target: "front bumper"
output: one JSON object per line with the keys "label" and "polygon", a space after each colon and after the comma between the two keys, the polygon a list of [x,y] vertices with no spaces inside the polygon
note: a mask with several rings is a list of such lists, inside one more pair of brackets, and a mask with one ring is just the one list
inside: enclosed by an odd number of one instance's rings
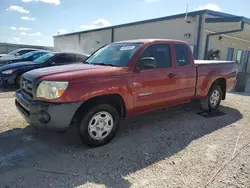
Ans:
{"label": "front bumper", "polygon": [[16,76],[11,74],[12,75],[4,75],[0,74],[0,87],[2,85],[3,86],[7,85],[11,85],[15,84],[16,80]]}
{"label": "front bumper", "polygon": [[29,124],[37,128],[43,129],[60,130],[64,130],[68,128],[71,123],[73,117],[78,108],[80,107],[83,102],[63,103],[53,103],[37,101],[30,99],[25,93],[20,90],[18,90],[15,95],[16,97],[15,103],[18,110]]}

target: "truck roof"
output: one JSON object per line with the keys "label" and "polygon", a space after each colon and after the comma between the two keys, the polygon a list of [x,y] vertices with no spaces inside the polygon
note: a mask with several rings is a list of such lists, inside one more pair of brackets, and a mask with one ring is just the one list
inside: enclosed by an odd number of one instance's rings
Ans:
{"label": "truck roof", "polygon": [[188,44],[184,41],[179,40],[167,39],[135,39],[133,40],[127,40],[115,42],[113,43],[145,43],[160,42],[168,42],[179,43],[183,43]]}

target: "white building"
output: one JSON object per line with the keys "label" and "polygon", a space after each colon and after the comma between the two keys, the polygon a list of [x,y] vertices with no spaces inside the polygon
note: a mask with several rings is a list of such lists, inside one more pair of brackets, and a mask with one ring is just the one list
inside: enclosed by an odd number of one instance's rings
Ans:
{"label": "white building", "polygon": [[159,18],[148,20],[125,24],[91,30],[72,33],[62,35],[54,36],[54,47],[60,51],[68,51],[89,54],[104,45],[112,42],[131,39],[154,38],[176,39],[186,41],[193,48],[193,52],[195,59],[202,59],[206,58],[210,50],[220,50],[220,59],[227,60],[238,60],[239,62],[238,66],[240,71],[246,71],[250,73],[250,62],[248,67],[250,44],[250,19],[243,17],[233,15],[209,10],[200,10],[202,11],[189,12],[186,20],[185,18],[186,14],[181,14]]}

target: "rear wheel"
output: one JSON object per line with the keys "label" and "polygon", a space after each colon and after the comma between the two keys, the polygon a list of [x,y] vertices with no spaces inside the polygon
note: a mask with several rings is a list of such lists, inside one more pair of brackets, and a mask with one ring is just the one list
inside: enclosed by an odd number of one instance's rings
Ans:
{"label": "rear wheel", "polygon": [[84,114],[82,120],[78,123],[77,127],[77,131],[83,143],[88,145],[90,146],[94,146],[96,147],[104,145],[111,141],[115,136],[119,125],[120,117],[120,116],[116,109],[112,106],[108,104],[100,104],[93,107]]}
{"label": "rear wheel", "polygon": [[222,98],[222,91],[220,86],[219,85],[215,85],[211,87],[210,91],[209,91],[207,96],[201,101],[201,106],[204,110],[209,111],[215,110],[219,108]]}

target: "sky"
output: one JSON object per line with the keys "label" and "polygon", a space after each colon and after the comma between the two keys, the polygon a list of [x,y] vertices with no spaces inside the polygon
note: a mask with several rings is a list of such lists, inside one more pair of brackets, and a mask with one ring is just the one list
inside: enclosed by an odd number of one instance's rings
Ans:
{"label": "sky", "polygon": [[246,17],[250,18],[250,13],[249,9],[250,5],[250,0],[215,0],[211,1],[207,0],[140,0],[0,0],[0,42],[17,43],[38,45],[53,46],[53,36],[60,34],[68,33],[115,25],[160,17],[182,13],[186,12],[186,7],[188,3],[188,10],[192,11],[204,9],[209,9]]}

